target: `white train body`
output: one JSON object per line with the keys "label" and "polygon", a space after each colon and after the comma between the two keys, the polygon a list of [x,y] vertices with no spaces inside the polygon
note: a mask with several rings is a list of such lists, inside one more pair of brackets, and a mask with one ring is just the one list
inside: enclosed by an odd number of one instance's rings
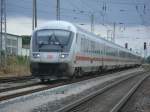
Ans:
{"label": "white train body", "polygon": [[31,67],[31,72],[36,76],[42,78],[46,78],[52,76],[50,75],[63,76],[72,76],[76,74],[84,73],[96,71],[99,71],[103,69],[109,69],[122,67],[126,67],[140,65],[141,63],[141,57],[126,49],[120,46],[108,41],[89,32],[87,32],[76,26],[71,23],[63,21],[52,21],[36,29],[33,33],[33,35],[31,41],[31,49],[30,53]]}

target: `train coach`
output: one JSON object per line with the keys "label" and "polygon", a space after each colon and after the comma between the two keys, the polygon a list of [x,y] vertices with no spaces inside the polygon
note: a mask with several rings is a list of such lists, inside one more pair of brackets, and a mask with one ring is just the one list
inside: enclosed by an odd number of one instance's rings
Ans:
{"label": "train coach", "polygon": [[92,33],[88,32],[69,22],[63,21],[52,21],[40,27],[35,29],[32,36],[31,41],[30,48],[31,46],[30,53],[30,64],[31,74],[32,72],[33,76],[38,77],[43,81],[46,79],[49,79],[53,77],[59,78],[64,77],[71,77],[80,76],[87,73],[94,72],[99,72],[103,70],[127,67],[131,67],[140,65],[141,63],[141,57],[138,55],[132,52],[131,51],[111,42],[104,39]]}

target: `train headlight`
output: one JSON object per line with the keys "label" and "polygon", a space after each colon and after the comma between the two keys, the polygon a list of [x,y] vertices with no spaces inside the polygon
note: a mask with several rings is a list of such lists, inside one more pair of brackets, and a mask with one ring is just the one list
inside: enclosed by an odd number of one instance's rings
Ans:
{"label": "train headlight", "polygon": [[60,54],[60,58],[64,58],[68,57],[69,54]]}
{"label": "train headlight", "polygon": [[40,53],[34,53],[32,54],[33,58],[40,58]]}

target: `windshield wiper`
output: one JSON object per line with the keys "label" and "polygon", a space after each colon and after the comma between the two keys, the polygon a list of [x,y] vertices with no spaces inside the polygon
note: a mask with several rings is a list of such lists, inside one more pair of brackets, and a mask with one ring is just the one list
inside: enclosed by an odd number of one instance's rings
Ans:
{"label": "windshield wiper", "polygon": [[61,43],[57,37],[53,34],[49,36],[49,43],[62,46],[64,45],[62,44]]}
{"label": "windshield wiper", "polygon": [[49,43],[45,43],[44,41],[40,41],[38,42],[39,48],[43,46],[43,45],[47,45]]}

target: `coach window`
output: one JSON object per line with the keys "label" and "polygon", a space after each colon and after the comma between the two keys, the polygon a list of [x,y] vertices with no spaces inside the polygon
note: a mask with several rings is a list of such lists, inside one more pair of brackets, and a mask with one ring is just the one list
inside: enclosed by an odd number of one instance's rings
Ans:
{"label": "coach window", "polygon": [[108,46],[106,47],[107,51],[106,50],[108,57],[109,55],[110,50]]}
{"label": "coach window", "polygon": [[98,46],[97,42],[94,43],[96,43],[95,48],[95,52],[97,56],[98,53]]}
{"label": "coach window", "polygon": [[99,51],[98,50],[98,42],[96,45],[96,52],[97,56]]}
{"label": "coach window", "polygon": [[98,42],[98,53],[100,56],[100,46]]}
{"label": "coach window", "polygon": [[79,36],[78,38],[79,34],[76,34],[76,43],[78,43],[78,40]]}
{"label": "coach window", "polygon": [[101,44],[100,49],[100,54],[103,55],[104,53],[104,44]]}
{"label": "coach window", "polygon": [[100,44],[99,47],[99,54],[102,55],[102,46],[104,45]]}
{"label": "coach window", "polygon": [[81,41],[81,45],[80,43],[81,48],[81,52],[83,52],[83,39],[81,38],[80,37]]}
{"label": "coach window", "polygon": [[85,44],[85,53],[87,53],[87,48],[88,50],[87,45],[87,40],[86,37],[84,42]]}
{"label": "coach window", "polygon": [[87,53],[89,53],[89,49],[88,38],[87,41]]}
{"label": "coach window", "polygon": [[113,48],[113,56],[117,55],[116,54],[116,50],[117,49]]}
{"label": "coach window", "polygon": [[103,53],[102,48],[103,44],[100,44],[99,47],[99,54],[102,55],[103,54],[102,51]]}
{"label": "coach window", "polygon": [[110,50],[109,55],[112,56],[113,49],[110,47],[109,48]]}
{"label": "coach window", "polygon": [[91,40],[89,40],[89,52],[91,55]]}
{"label": "coach window", "polygon": [[91,43],[92,53],[93,53],[95,49],[95,45],[93,41],[91,41]]}
{"label": "coach window", "polygon": [[97,48],[96,46],[97,50],[97,55],[99,55],[99,45],[97,41]]}
{"label": "coach window", "polygon": [[92,45],[92,41],[90,39],[90,50],[91,56],[93,51]]}
{"label": "coach window", "polygon": [[85,52],[85,40],[82,36],[82,45],[80,46],[83,46],[83,52]]}
{"label": "coach window", "polygon": [[108,57],[109,55],[110,50],[108,46],[106,47],[107,51],[106,50]]}
{"label": "coach window", "polygon": [[85,54],[85,38],[82,37],[82,41],[83,47],[83,51]]}
{"label": "coach window", "polygon": [[85,38],[82,37],[82,41],[83,47],[83,52],[85,52]]}

